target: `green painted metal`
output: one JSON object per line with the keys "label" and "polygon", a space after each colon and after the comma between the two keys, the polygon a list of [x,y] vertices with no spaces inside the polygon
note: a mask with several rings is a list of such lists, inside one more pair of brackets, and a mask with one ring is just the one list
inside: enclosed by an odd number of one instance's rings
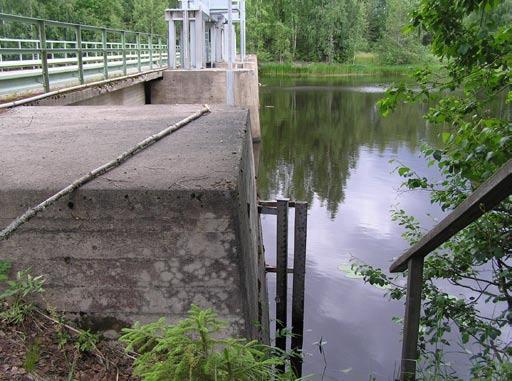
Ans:
{"label": "green painted metal", "polygon": [[[21,23],[27,25],[33,25],[37,32],[37,39],[17,38],[22,36],[6,36],[0,39],[0,83],[5,91],[19,92],[19,88],[40,87],[42,83],[45,92],[49,92],[51,87],[59,83],[65,82],[71,85],[74,78],[76,84],[76,77],[81,84],[87,82],[87,76],[97,76],[99,67],[102,78],[108,78],[114,75],[126,75],[135,71],[140,72],[153,69],[156,58],[159,67],[167,66],[161,64],[164,60],[163,53],[167,53],[166,39],[159,35],[148,33],[78,24],[0,13],[0,21]],[[76,41],[54,40],[47,40],[48,27],[55,27],[71,29],[76,33]],[[101,37],[101,41],[83,41],[85,30],[94,32]],[[134,36],[137,43],[128,42],[128,36]],[[147,44],[140,43],[143,37]],[[70,69],[74,67],[74,76]],[[110,36],[112,41],[107,41]],[[157,44],[152,43],[158,40]]]}
{"label": "green painted metal", "polygon": [[124,30],[121,34],[122,48],[123,72],[124,75],[128,74],[127,73],[127,69],[126,50],[126,33]]}
{"label": "green painted metal", "polygon": [[83,62],[82,41],[81,37],[82,33],[81,27],[77,25],[76,30],[76,45],[77,49],[78,71],[80,85],[85,83],[84,77]]}
{"label": "green painted metal", "polygon": [[107,30],[103,28],[102,33],[102,39],[103,59],[103,73],[104,79],[108,79],[108,59],[107,40]]}
{"label": "green painted metal", "polygon": [[46,30],[44,21],[39,21],[37,25],[38,29],[38,33],[40,50],[41,61],[42,71],[42,75],[43,85],[45,92],[49,92],[50,90],[48,67],[47,53],[46,44]]}
{"label": "green painted metal", "polygon": [[138,67],[138,71],[141,72],[141,48],[140,39],[140,35],[138,32],[136,36],[137,52],[137,58],[138,64],[137,62]]}

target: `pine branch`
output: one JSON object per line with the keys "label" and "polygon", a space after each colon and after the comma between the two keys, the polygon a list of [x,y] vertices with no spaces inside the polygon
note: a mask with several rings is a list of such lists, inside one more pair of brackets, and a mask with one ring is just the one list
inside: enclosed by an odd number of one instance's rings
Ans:
{"label": "pine branch", "polygon": [[86,175],[82,176],[66,187],[36,206],[29,209],[0,232],[0,241],[8,239],[18,228],[40,213],[63,197],[69,194],[93,180],[109,172],[113,169],[118,167],[132,157],[160,140],[199,118],[205,114],[210,112],[208,105],[204,105],[202,109],[182,120],[147,138],[137,144],[127,151],[126,151],[113,160],[93,170]]}

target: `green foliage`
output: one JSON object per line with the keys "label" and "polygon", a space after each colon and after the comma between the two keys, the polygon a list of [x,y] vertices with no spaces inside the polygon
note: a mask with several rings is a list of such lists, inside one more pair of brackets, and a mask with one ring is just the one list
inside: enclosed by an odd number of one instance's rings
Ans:
{"label": "green foliage", "polygon": [[408,23],[415,0],[320,0],[249,0],[247,8],[248,18],[248,44],[249,50],[257,53],[260,61],[277,61],[281,62],[294,61],[321,62],[331,63],[354,62],[356,52],[360,50],[378,52],[382,64],[410,64],[425,61],[426,50],[422,45],[422,36],[402,33],[402,28]]}
{"label": "green foliage", "polygon": [[10,280],[6,281],[7,287],[4,291],[0,293],[0,300],[6,300],[8,303],[8,308],[0,313],[0,318],[10,324],[20,324],[32,310],[33,304],[30,298],[35,296],[43,292],[44,277],[40,276],[33,277],[28,270],[27,270],[17,272],[15,280]]}
{"label": "green foliage", "polygon": [[410,14],[414,7],[416,0],[387,0],[387,16],[385,25],[382,31],[382,37],[374,44],[374,48],[377,53],[382,64],[408,64],[422,62],[426,60],[428,56],[428,50],[421,44],[421,40],[418,35],[413,33],[405,28],[410,18]]}
{"label": "green foliage", "polygon": [[275,371],[275,367],[284,364],[286,360],[284,354],[276,354],[275,350],[254,341],[247,341],[243,339],[224,338],[220,336],[225,323],[219,320],[214,312],[209,309],[203,310],[193,305],[187,318],[174,325],[167,325],[163,318],[156,322],[145,325],[137,323],[131,328],[122,330],[125,334],[119,339],[127,345],[127,350],[137,352],[138,356],[134,364],[134,374],[140,377],[145,381],[169,381],[173,380],[206,381],[226,381],[237,380],[241,381],[258,380],[289,380],[294,378],[289,374],[279,374]]}
{"label": "green foliage", "polygon": [[0,261],[0,282],[3,282],[7,280],[8,279],[8,275],[11,268],[11,263],[7,261],[1,260]]}
{"label": "green foliage", "polygon": [[[455,2],[438,0],[421,0],[413,13],[411,28],[428,35],[432,42],[432,52],[442,60],[444,69],[436,72],[429,69],[418,70],[415,74],[417,84],[413,89],[401,83],[390,90],[379,105],[384,114],[389,114],[402,102],[423,102],[430,106],[424,117],[433,128],[438,128],[445,147],[439,149],[425,145],[422,150],[430,166],[436,166],[442,176],[441,180],[433,180],[414,172],[406,166],[399,166],[397,171],[404,179],[405,189],[429,191],[433,203],[448,211],[454,209],[473,191],[512,157],[512,109],[510,99],[512,80],[512,2],[508,0],[492,0]],[[510,198],[458,234],[426,258],[424,276],[422,330],[420,340],[420,346],[426,370],[425,379],[433,375],[440,379],[458,379],[444,361],[445,349],[453,344],[446,337],[452,330],[459,335],[459,343],[468,354],[472,363],[472,378],[482,380],[510,380],[510,364],[512,353],[507,333],[512,325],[512,202]],[[402,210],[393,216],[404,227],[406,239],[412,244],[423,234],[417,221]],[[369,283],[380,281],[385,285],[398,281],[378,269],[363,265],[358,269]],[[447,291],[446,283],[450,285],[451,292]]]}
{"label": "green foliage", "polygon": [[[76,349],[80,352],[90,352],[94,350],[99,340],[99,336],[93,333],[88,330],[81,331],[76,340],[75,345]],[[61,339],[65,339],[62,336]]]}
{"label": "green foliage", "polygon": [[39,340],[36,340],[36,341],[30,344],[26,353],[25,358],[23,362],[23,368],[29,373],[33,372],[37,366],[41,356],[41,351],[40,344]]}
{"label": "green foliage", "polygon": [[268,77],[281,77],[285,76],[298,77],[331,76],[344,76],[352,74],[371,75],[407,75],[412,74],[418,70],[419,65],[388,65],[372,64],[367,62],[351,64],[304,63],[278,63],[264,62],[259,65],[259,72],[261,76]]}
{"label": "green foliage", "polygon": [[[177,0],[26,0],[22,1],[16,0],[0,0],[0,12],[15,14],[46,19],[114,28],[156,33],[166,36],[166,26],[164,18],[164,9],[177,6]],[[3,23],[0,27],[1,33],[5,36],[18,35],[15,37],[30,36],[35,37],[35,29],[15,23]],[[73,31],[68,35],[64,29],[50,29],[48,33],[51,38],[65,38],[74,39]]]}
{"label": "green foliage", "polygon": [[59,349],[62,350],[64,349],[66,345],[71,339],[71,337],[67,331],[61,328],[59,328],[57,332],[57,344]]}

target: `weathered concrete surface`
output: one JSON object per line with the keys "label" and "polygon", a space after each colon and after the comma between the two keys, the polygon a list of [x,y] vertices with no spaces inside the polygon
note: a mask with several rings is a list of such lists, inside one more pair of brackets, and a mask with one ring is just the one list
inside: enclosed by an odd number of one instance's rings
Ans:
{"label": "weathered concrete surface", "polygon": [[[83,312],[93,319],[104,318],[110,322],[152,321],[164,315],[171,320],[183,317],[192,303],[205,307],[214,307],[221,317],[230,321],[235,332],[251,337],[258,337],[257,322],[268,325],[262,253],[258,252],[258,222],[254,177],[254,166],[247,110],[216,105],[211,113],[192,123],[139,154],[120,167],[78,190],[73,196],[61,201],[24,226],[9,240],[0,242],[0,259],[13,261],[13,271],[31,267],[34,274],[43,274],[47,277],[46,298],[58,309],[69,312]],[[0,226],[5,226],[29,207],[43,200],[75,179],[116,156],[137,142],[198,110],[198,105],[148,105],[136,107],[89,107],[67,106],[14,108],[0,115]]]}
{"label": "weathered concrete surface", "polygon": [[137,83],[131,86],[96,96],[88,98],[84,100],[73,103],[70,105],[85,105],[89,106],[106,105],[140,106],[146,104],[145,89],[146,83]]}
{"label": "weathered concrete surface", "polygon": [[56,94],[28,103],[28,105],[35,106],[85,105],[126,105],[135,106],[145,104],[144,85],[150,81],[161,79],[163,76],[163,71],[160,70],[151,72],[132,75],[126,78],[113,79],[105,83],[95,84],[88,84],[78,89],[60,90]]}
{"label": "weathered concrete surface", "polygon": [[[151,83],[151,104],[181,104],[192,103],[227,104],[226,84],[227,80],[227,70],[223,68],[216,68],[212,69],[188,70],[164,70],[163,79]],[[234,69],[234,93],[236,105],[249,108],[251,121],[253,142],[259,142],[261,138],[259,115],[259,89],[258,74],[256,58],[252,56],[251,60],[244,64],[244,68]]]}

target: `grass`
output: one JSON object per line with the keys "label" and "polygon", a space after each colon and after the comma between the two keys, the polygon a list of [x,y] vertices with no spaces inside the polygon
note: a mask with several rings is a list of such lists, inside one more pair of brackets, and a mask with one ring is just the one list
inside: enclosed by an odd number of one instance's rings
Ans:
{"label": "grass", "polygon": [[316,76],[320,77],[337,76],[374,75],[390,75],[411,74],[424,65],[419,64],[407,65],[383,65],[379,63],[378,56],[373,53],[358,52],[351,63],[336,63],[332,64],[322,63],[311,63],[299,62],[287,63],[265,62],[260,63],[259,68],[259,75],[266,77],[295,77]]}
{"label": "grass", "polygon": [[260,63],[259,68],[259,72],[260,76],[275,77],[289,76],[293,77],[312,76],[342,76],[365,75],[382,74],[386,75],[399,74],[410,74],[419,69],[422,65],[388,65],[366,64],[355,63],[353,64],[337,64],[315,63]]}

